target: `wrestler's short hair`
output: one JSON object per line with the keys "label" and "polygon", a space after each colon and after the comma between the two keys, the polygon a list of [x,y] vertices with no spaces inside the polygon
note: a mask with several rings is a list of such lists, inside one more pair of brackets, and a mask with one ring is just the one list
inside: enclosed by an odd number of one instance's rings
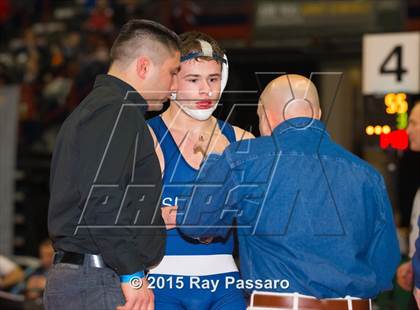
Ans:
{"label": "wrestler's short hair", "polygon": [[123,25],[123,26],[118,36],[114,42],[110,52],[111,63],[116,62],[127,63],[133,60],[147,50],[153,61],[157,61],[162,60],[162,55],[167,55],[180,50],[180,41],[178,35],[164,26],[156,22],[142,19],[133,19]]}
{"label": "wrestler's short hair", "polygon": [[[198,52],[202,52],[201,44],[198,40],[206,41],[211,45],[212,49],[215,54],[223,56],[225,52],[218,43],[217,41],[210,36],[204,33],[196,31],[189,32],[185,32],[179,36],[181,41],[181,57],[185,56],[191,53]],[[206,56],[201,56],[197,59],[210,60],[215,60],[220,63],[222,61]]]}

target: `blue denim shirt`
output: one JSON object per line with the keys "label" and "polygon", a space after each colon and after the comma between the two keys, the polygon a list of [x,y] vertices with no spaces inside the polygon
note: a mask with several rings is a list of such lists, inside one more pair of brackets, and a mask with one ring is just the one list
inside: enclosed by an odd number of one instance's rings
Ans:
{"label": "blue denim shirt", "polygon": [[307,118],[296,118],[284,122],[275,128],[272,135],[231,144],[221,156],[211,154],[203,165],[195,184],[195,191],[188,204],[178,209],[177,222],[182,232],[194,237],[213,236],[226,236],[235,218],[238,231],[240,258],[240,271],[245,280],[264,280],[269,279],[288,280],[289,287],[262,289],[283,292],[296,292],[321,298],[328,298],[350,296],[368,298],[376,296],[380,291],[392,289],[392,279],[400,260],[400,255],[392,211],[382,176],[367,163],[333,142],[320,121]]}

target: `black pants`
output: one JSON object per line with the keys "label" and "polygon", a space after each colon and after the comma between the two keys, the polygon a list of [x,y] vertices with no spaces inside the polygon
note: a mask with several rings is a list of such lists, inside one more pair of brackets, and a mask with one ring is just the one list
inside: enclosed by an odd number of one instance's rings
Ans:
{"label": "black pants", "polygon": [[48,274],[46,288],[44,295],[44,307],[48,310],[53,310],[57,309],[64,310],[84,309],[88,310],[105,310],[110,309],[114,310],[119,305],[125,305],[125,300],[122,293],[118,275],[112,270],[108,268],[96,268],[85,265],[81,266],[72,264],[60,263],[53,266]]}

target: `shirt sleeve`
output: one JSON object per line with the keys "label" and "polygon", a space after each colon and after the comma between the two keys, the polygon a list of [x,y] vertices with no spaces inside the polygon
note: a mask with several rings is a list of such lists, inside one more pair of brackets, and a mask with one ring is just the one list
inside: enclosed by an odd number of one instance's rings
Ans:
{"label": "shirt sleeve", "polygon": [[374,269],[377,279],[377,284],[378,292],[381,291],[392,289],[392,280],[400,261],[400,252],[398,240],[396,232],[396,227],[394,222],[392,209],[383,178],[379,176],[380,180],[374,183],[378,184],[374,189],[375,200],[377,205],[378,215],[375,224],[372,241],[370,242],[371,246],[369,250],[369,259],[370,265]]}
{"label": "shirt sleeve", "polygon": [[235,179],[234,172],[229,163],[227,154],[225,151],[222,155],[210,154],[201,166],[197,179],[194,185],[194,193],[190,201],[186,206],[178,209],[177,224],[178,228],[185,234],[195,238],[215,236],[226,237],[232,225],[235,214],[233,210],[238,201],[238,198],[234,190],[237,184]]}
{"label": "shirt sleeve", "polygon": [[80,190],[82,198],[85,202],[79,224],[86,227],[79,232],[91,238],[103,257],[105,262],[119,274],[131,274],[156,264],[163,258],[165,245],[165,233],[164,224],[160,211],[161,175],[158,159],[154,149],[153,142],[142,115],[137,111],[137,107],[129,107],[120,111],[112,107],[101,111],[82,124],[79,129],[78,135],[80,176]]}

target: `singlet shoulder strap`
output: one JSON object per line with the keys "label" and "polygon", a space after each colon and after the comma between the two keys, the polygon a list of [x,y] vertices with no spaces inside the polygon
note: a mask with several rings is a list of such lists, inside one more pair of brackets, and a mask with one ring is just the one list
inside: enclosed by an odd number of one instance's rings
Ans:
{"label": "singlet shoulder strap", "polygon": [[217,121],[220,129],[222,132],[226,137],[230,143],[236,142],[236,137],[234,129],[232,125],[219,119]]}
{"label": "singlet shoulder strap", "polygon": [[148,125],[152,128],[155,134],[164,156],[165,165],[175,156],[179,156],[179,150],[168,129],[166,125],[160,115],[152,118],[147,121]]}

